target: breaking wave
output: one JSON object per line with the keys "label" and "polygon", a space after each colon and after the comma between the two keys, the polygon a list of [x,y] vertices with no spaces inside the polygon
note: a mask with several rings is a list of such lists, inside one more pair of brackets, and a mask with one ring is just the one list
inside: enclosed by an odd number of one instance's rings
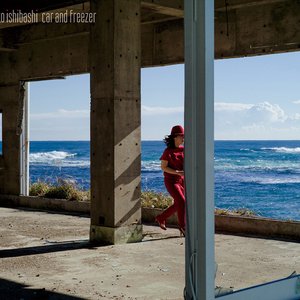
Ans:
{"label": "breaking wave", "polygon": [[52,151],[48,152],[43,152],[31,153],[29,156],[29,160],[31,164],[35,165],[48,165],[60,167],[89,167],[90,165],[90,161],[88,160],[84,160],[76,159],[77,153],[72,153],[61,151]]}
{"label": "breaking wave", "polygon": [[263,147],[265,148],[261,148],[261,150],[267,150],[276,152],[281,153],[289,153],[296,154],[300,153],[300,147],[291,148],[285,147],[275,147],[267,148]]}
{"label": "breaking wave", "polygon": [[142,161],[142,171],[145,172],[156,172],[161,171],[161,167],[160,167],[161,165],[160,160],[154,160],[150,161]]}
{"label": "breaking wave", "polygon": [[70,153],[62,151],[52,151],[48,152],[42,152],[34,153],[30,154],[29,158],[30,162],[35,163],[35,162],[40,163],[44,163],[51,162],[51,163],[56,160],[63,160],[67,158],[74,157],[78,154],[76,153]]}
{"label": "breaking wave", "polygon": [[258,178],[253,179],[243,180],[245,182],[251,182],[260,184],[265,185],[270,185],[275,184],[273,185],[282,184],[298,184],[300,183],[300,179],[299,177],[297,178],[264,178],[256,179]]}

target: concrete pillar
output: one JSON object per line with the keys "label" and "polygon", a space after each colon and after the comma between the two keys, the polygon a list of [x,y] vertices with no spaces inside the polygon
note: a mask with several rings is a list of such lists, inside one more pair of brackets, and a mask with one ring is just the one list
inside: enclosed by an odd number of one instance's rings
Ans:
{"label": "concrete pillar", "polygon": [[19,108],[19,85],[11,85],[13,86],[0,87],[0,110],[2,113],[2,156],[0,156],[0,194],[20,195],[20,137],[17,133]]}
{"label": "concrete pillar", "polygon": [[140,241],[142,237],[140,190],[141,157],[140,76],[141,55],[140,38],[140,0],[91,0],[91,11],[96,13],[96,23],[91,25],[90,40],[91,104],[91,219],[90,240],[114,244]]}

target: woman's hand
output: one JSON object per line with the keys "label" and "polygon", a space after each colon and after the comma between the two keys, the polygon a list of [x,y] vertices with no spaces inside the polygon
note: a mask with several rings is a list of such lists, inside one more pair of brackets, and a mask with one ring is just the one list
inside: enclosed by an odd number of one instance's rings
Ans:
{"label": "woman's hand", "polygon": [[168,161],[162,160],[161,161],[161,169],[165,172],[171,174],[180,176],[184,176],[184,171],[182,170],[175,170],[169,167],[168,166]]}
{"label": "woman's hand", "polygon": [[177,175],[182,176],[184,176],[184,171],[182,170],[176,170]]}

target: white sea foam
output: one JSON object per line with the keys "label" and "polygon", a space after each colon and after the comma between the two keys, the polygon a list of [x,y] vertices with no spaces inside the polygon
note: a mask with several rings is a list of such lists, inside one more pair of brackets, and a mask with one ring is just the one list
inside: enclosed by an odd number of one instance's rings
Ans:
{"label": "white sea foam", "polygon": [[68,158],[74,157],[78,154],[76,153],[70,153],[62,151],[52,151],[48,152],[43,152],[31,153],[29,156],[29,162],[32,163],[43,163],[52,164],[56,162],[60,162]]}
{"label": "white sea foam", "polygon": [[161,170],[161,164],[159,160],[154,160],[152,161],[142,161],[142,171],[157,171]]}
{"label": "white sea foam", "polygon": [[56,166],[61,167],[90,167],[90,161],[78,160],[65,160],[60,162],[56,161],[55,164]]}
{"label": "white sea foam", "polygon": [[300,183],[300,178],[298,177],[291,177],[289,178],[251,178],[243,180],[241,181],[246,182],[250,182],[257,183],[265,185],[280,184],[293,184]]}
{"label": "white sea foam", "polygon": [[300,153],[300,147],[291,148],[285,147],[275,147],[267,148],[264,147],[260,149],[263,150],[270,150],[275,152],[284,153],[292,153],[296,154]]}
{"label": "white sea foam", "polygon": [[255,153],[257,152],[257,150],[246,148],[241,148],[240,151],[250,152]]}

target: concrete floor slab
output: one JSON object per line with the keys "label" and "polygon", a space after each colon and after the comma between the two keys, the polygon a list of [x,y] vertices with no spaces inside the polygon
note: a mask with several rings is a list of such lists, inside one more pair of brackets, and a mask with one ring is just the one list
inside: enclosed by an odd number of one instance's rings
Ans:
{"label": "concrete floor slab", "polygon": [[[184,277],[185,264],[184,259],[184,238],[180,237],[177,229],[170,229],[163,231],[155,226],[144,226],[144,240],[140,243],[110,246],[93,246],[88,243],[90,221],[88,217],[18,209],[0,208],[0,299],[152,299],[183,299]],[[215,235],[216,255],[218,270],[216,280],[216,285],[226,287],[232,287],[236,290],[244,287],[274,280],[287,276],[295,270],[300,272],[300,244],[298,243],[224,235]]]}

